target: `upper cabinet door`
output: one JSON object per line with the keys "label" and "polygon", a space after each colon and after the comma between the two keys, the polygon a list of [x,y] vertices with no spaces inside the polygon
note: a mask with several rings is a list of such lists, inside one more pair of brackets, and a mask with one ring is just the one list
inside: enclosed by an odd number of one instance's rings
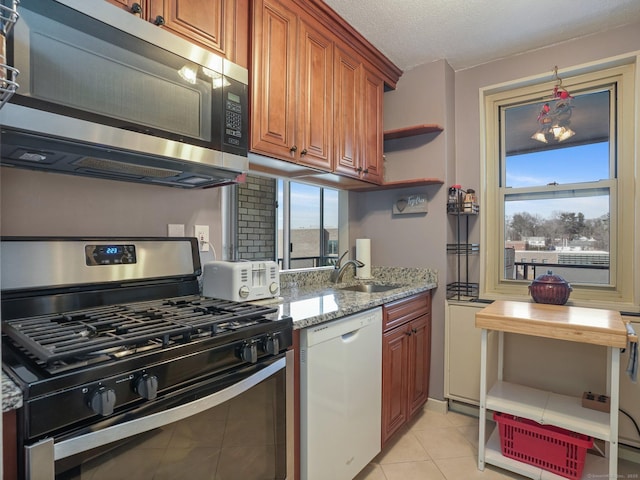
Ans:
{"label": "upper cabinet door", "polygon": [[298,162],[309,166],[321,168],[327,171],[331,171],[331,154],[333,119],[333,43],[327,33],[313,28],[306,22],[301,20],[300,25],[298,66],[299,70],[298,87],[298,111],[296,117],[297,123],[296,138],[300,148]]}
{"label": "upper cabinet door", "polygon": [[384,84],[382,79],[378,76],[365,68],[364,70],[362,103],[363,107],[363,130],[362,134],[363,142],[363,149],[361,157],[362,175],[362,179],[375,183],[382,183],[384,176],[383,138],[384,134],[383,123],[383,104]]}
{"label": "upper cabinet door", "polygon": [[345,175],[359,177],[362,170],[359,160],[361,147],[360,142],[361,121],[360,117],[361,75],[361,64],[354,55],[348,53],[336,45],[335,54],[335,99],[334,103],[335,121],[334,137],[335,159],[334,170]]}
{"label": "upper cabinet door", "polygon": [[225,38],[226,28],[225,16],[229,15],[233,19],[234,2],[227,0],[152,0],[149,21],[161,25],[165,28],[202,46],[225,54],[230,46]]}
{"label": "upper cabinet door", "polygon": [[295,142],[295,99],[297,20],[296,15],[278,3],[266,0],[261,8],[257,5],[254,11],[253,25],[254,51],[251,83],[252,93],[252,117],[251,150],[285,159],[294,159],[299,146]]}
{"label": "upper cabinet door", "polygon": [[136,15],[142,18],[147,19],[149,14],[149,6],[148,4],[150,0],[106,0],[107,2],[112,4],[120,8]]}
{"label": "upper cabinet door", "polygon": [[110,3],[134,14],[191,42],[216,53],[248,69],[249,15],[249,0],[105,0]]}

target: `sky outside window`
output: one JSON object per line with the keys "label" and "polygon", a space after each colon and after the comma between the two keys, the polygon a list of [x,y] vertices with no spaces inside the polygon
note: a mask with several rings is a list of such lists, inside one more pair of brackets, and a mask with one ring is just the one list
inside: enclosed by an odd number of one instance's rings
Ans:
{"label": "sky outside window", "polygon": [[[506,158],[506,186],[513,188],[522,188],[543,186],[555,183],[562,185],[574,183],[592,182],[609,178],[609,142],[598,143],[510,156]],[[609,196],[590,196],[573,199],[557,199],[539,200],[535,202],[507,202],[505,209],[505,215],[511,215],[518,212],[525,211],[545,217],[550,217],[554,212],[563,211],[581,212],[588,218],[597,218],[609,213]]]}
{"label": "sky outside window", "polygon": [[[291,205],[291,229],[311,228],[320,229],[320,188],[300,183],[291,182],[291,191],[290,195]],[[325,212],[324,225],[325,228],[338,228],[338,190],[324,189],[324,214]],[[278,196],[278,204],[283,206],[283,188],[284,182],[279,181]],[[282,208],[278,209],[278,225],[282,226]]]}

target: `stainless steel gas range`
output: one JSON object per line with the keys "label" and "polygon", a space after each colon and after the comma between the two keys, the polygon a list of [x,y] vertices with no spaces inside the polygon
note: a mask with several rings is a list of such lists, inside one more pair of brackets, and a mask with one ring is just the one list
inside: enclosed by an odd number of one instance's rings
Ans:
{"label": "stainless steel gas range", "polygon": [[291,351],[293,321],[288,317],[279,318],[275,308],[199,296],[198,276],[201,272],[196,239],[180,238],[5,238],[1,242],[2,276],[2,349],[3,369],[23,391],[24,406],[18,411],[18,433],[21,473],[25,478],[67,479],[86,478],[182,478],[186,470],[191,478],[285,479],[291,470],[291,414],[285,406],[292,397]]}

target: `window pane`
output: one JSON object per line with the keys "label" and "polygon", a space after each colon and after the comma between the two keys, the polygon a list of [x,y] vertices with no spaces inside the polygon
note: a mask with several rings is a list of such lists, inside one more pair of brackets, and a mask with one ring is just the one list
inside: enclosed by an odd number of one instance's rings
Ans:
{"label": "window pane", "polygon": [[278,179],[277,184],[277,216],[276,220],[277,236],[277,256],[281,269],[282,267],[282,260],[284,257],[284,238],[283,234],[285,226],[283,217],[285,205],[284,200],[284,188],[285,184],[282,179]]}
{"label": "window pane", "polygon": [[[531,104],[504,107],[505,131],[505,178],[502,182],[503,186],[516,187],[541,186],[556,183],[561,184],[587,182],[610,178],[610,150],[609,146],[610,118],[610,90],[593,92],[573,95],[574,99],[560,100],[553,99]],[[553,125],[566,127],[575,130],[574,135],[564,140],[555,140],[548,129]],[[564,105],[568,113],[563,116],[550,115],[556,110],[557,105]],[[544,131],[543,141],[534,140],[533,135]],[[541,113],[549,109],[550,114]],[[574,109],[579,113],[572,113]]]}
{"label": "window pane", "polygon": [[321,188],[300,183],[290,182],[290,197],[291,259],[291,268],[304,268],[317,266],[321,255],[320,242],[320,196]]}
{"label": "window pane", "polygon": [[560,149],[549,150],[506,157],[506,187],[525,187],[549,185],[588,182],[609,178],[609,142],[605,142]]}
{"label": "window pane", "polygon": [[324,242],[324,257],[322,260],[322,265],[334,265],[339,255],[338,247],[338,214],[339,210],[338,205],[338,200],[339,196],[337,190],[327,189],[323,189],[323,212],[324,216],[323,220]]}
{"label": "window pane", "polygon": [[610,284],[609,262],[610,242],[610,193],[608,188],[587,188],[589,189],[513,194],[505,194],[505,258],[512,258],[513,262],[505,262],[504,278],[529,281],[550,269],[569,282],[588,284]]}

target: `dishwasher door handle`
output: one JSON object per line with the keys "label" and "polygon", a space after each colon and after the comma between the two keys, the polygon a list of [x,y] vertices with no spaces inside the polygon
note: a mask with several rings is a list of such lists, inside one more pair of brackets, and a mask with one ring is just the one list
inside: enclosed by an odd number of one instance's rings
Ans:
{"label": "dishwasher door handle", "polygon": [[362,327],[347,333],[341,335],[341,338],[344,343],[348,343],[355,340],[358,334],[362,328],[366,328],[367,327]]}

